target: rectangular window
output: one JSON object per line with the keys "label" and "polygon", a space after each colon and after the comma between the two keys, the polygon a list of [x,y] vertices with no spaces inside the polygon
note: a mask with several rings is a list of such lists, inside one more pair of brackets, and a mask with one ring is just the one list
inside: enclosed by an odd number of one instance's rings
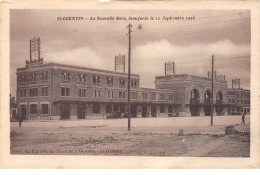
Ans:
{"label": "rectangular window", "polygon": [[94,103],[92,106],[92,113],[95,114],[100,114],[101,112],[101,108],[100,104],[98,104]]}
{"label": "rectangular window", "polygon": [[63,73],[61,74],[62,80],[63,81],[70,81],[70,74],[68,73]]}
{"label": "rectangular window", "polygon": [[86,77],[85,75],[78,75],[77,78],[77,82],[84,83],[85,83],[87,78]]}
{"label": "rectangular window", "polygon": [[48,104],[42,104],[41,106],[42,108],[41,113],[44,114],[48,114]]}
{"label": "rectangular window", "polygon": [[82,89],[82,97],[86,97],[86,89]]}
{"label": "rectangular window", "polygon": [[169,101],[173,101],[173,94],[169,94]]}
{"label": "rectangular window", "polygon": [[86,89],[78,89],[78,97],[86,97]]}
{"label": "rectangular window", "polygon": [[125,86],[125,79],[120,79],[119,82],[119,86]]}
{"label": "rectangular window", "polygon": [[31,74],[30,77],[30,82],[37,82],[37,74]]}
{"label": "rectangular window", "polygon": [[20,97],[22,98],[26,97],[26,89],[20,89]]}
{"label": "rectangular window", "polygon": [[165,94],[160,94],[160,100],[163,101],[165,100]]}
{"label": "rectangular window", "polygon": [[42,87],[41,90],[41,96],[48,96],[48,87]]}
{"label": "rectangular window", "polygon": [[108,77],[107,80],[107,85],[113,85],[113,78]]}
{"label": "rectangular window", "polygon": [[136,80],[131,80],[130,85],[131,83],[131,87],[137,87],[137,83]]}
{"label": "rectangular window", "polygon": [[112,91],[107,91],[107,98],[109,99],[113,99],[114,97],[114,92]]}
{"label": "rectangular window", "polygon": [[81,89],[78,89],[78,97],[81,97]]}
{"label": "rectangular window", "polygon": [[41,74],[41,81],[47,81],[48,79],[48,72],[45,72]]}
{"label": "rectangular window", "polygon": [[66,88],[66,96],[70,96],[70,88]]}
{"label": "rectangular window", "polygon": [[100,84],[100,77],[96,76],[93,76],[93,83],[96,84]]}
{"label": "rectangular window", "polygon": [[65,96],[65,88],[63,87],[61,87],[61,96]]}
{"label": "rectangular window", "polygon": [[137,99],[137,92],[131,92],[131,97],[130,95],[131,99]]}
{"label": "rectangular window", "polygon": [[61,87],[61,96],[70,96],[70,88]]}
{"label": "rectangular window", "polygon": [[147,93],[142,93],[142,98],[143,100],[147,100]]}
{"label": "rectangular window", "polygon": [[125,92],[123,91],[119,91],[119,98],[121,99],[125,99]]}
{"label": "rectangular window", "polygon": [[154,94],[151,94],[151,99],[152,101],[156,101],[156,93],[152,93]]}
{"label": "rectangular window", "polygon": [[100,90],[93,90],[93,97],[96,98],[100,98]]}
{"label": "rectangular window", "polygon": [[22,83],[26,83],[27,81],[27,76],[23,75],[20,77]]}
{"label": "rectangular window", "polygon": [[29,97],[38,97],[38,88],[33,88],[29,90],[30,94],[29,93]]}
{"label": "rectangular window", "polygon": [[30,114],[37,114],[37,105],[35,104],[30,104]]}

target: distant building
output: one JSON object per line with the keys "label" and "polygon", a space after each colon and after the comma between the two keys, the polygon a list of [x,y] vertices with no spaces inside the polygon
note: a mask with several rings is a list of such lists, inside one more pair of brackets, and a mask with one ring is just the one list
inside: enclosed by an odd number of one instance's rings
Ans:
{"label": "distant building", "polygon": [[15,117],[17,110],[17,105],[15,99],[15,97],[12,97],[10,93],[10,117],[13,118]]}
{"label": "distant building", "polygon": [[228,114],[232,115],[233,114],[240,114],[244,113],[246,114],[250,114],[250,90],[242,89],[240,86],[240,79],[232,79],[232,88],[227,89],[227,95],[229,107],[228,110]]}

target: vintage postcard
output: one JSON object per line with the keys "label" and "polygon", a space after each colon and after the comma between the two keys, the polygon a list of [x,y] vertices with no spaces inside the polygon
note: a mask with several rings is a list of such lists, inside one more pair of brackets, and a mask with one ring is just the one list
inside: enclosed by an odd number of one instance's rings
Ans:
{"label": "vintage postcard", "polygon": [[137,3],[112,1],[104,3],[93,1],[88,3],[81,1],[75,3],[64,1],[31,3],[6,1],[1,4],[1,140],[0,168],[7,168],[255,168],[259,167],[259,76],[259,3],[251,2],[235,2],[231,4],[220,2],[203,3],[153,2],[141,2]]}

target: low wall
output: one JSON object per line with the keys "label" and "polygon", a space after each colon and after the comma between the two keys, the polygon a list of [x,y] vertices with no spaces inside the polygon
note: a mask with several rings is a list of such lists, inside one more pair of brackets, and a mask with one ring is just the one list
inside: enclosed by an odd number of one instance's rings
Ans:
{"label": "low wall", "polygon": [[187,112],[178,112],[178,116],[176,117],[191,117],[191,113]]}
{"label": "low wall", "polygon": [[157,117],[161,118],[165,118],[169,117],[168,114],[164,113],[160,113],[162,114],[158,114]]}

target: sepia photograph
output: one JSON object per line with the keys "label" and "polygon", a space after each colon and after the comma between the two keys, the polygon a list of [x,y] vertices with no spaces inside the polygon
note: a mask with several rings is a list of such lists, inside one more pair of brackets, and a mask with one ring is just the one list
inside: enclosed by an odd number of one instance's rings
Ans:
{"label": "sepia photograph", "polygon": [[65,155],[142,156],[202,157],[250,157],[250,91],[251,35],[250,10],[87,10],[52,10],[10,9],[10,150],[10,154],[35,155]]}
{"label": "sepia photograph", "polygon": [[1,81],[0,102],[0,168],[17,169],[45,168],[50,169],[125,169],[158,169],[239,168],[250,169],[259,168],[260,143],[259,130],[259,88],[260,26],[258,22],[260,18],[259,4],[247,1],[230,3],[210,2],[191,3],[163,1],[135,2],[117,1],[109,2],[79,1],[75,2],[59,0],[36,3],[6,1],[0,4],[0,50]]}

